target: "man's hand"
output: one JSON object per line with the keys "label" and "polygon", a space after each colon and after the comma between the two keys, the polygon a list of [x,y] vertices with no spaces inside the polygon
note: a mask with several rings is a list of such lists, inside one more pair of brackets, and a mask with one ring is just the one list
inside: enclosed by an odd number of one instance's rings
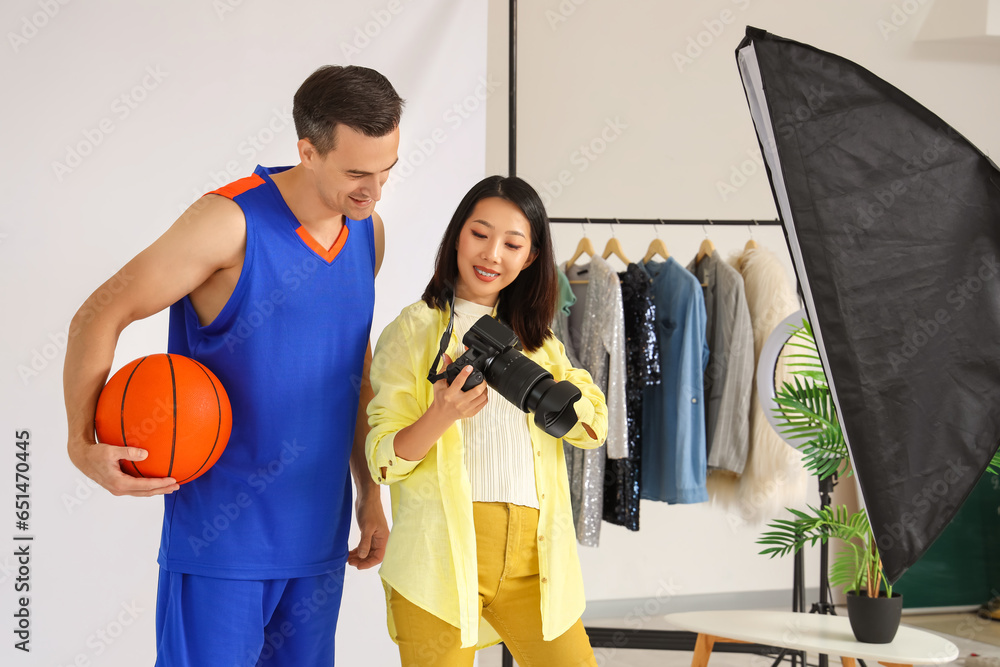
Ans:
{"label": "man's hand", "polygon": [[361,534],[358,546],[349,552],[348,563],[360,570],[368,569],[380,564],[384,558],[386,546],[389,534],[389,530],[382,505],[380,493],[377,488],[364,498],[359,496],[356,502],[356,513],[357,521]]}
{"label": "man's hand", "polygon": [[70,459],[81,471],[115,496],[125,495],[143,497],[168,494],[178,490],[179,486],[174,478],[138,478],[130,476],[121,470],[120,461],[142,461],[148,456],[146,450],[133,447],[122,447],[100,443],[70,442],[68,448]]}

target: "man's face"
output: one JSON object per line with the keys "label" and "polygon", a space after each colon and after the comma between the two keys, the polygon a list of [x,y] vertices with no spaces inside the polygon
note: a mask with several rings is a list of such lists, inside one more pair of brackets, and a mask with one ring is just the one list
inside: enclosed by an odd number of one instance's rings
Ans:
{"label": "man's face", "polygon": [[327,207],[352,219],[364,219],[371,215],[392,167],[398,161],[397,152],[399,141],[399,131],[398,127],[385,136],[375,138],[367,136],[339,123],[335,128],[335,149],[320,157],[310,143],[302,150],[311,152],[306,166],[313,175],[320,198]]}

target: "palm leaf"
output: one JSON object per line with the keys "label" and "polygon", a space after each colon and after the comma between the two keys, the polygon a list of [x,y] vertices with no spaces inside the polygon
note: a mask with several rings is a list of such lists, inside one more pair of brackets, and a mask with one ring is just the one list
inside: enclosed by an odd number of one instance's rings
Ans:
{"label": "palm leaf", "polygon": [[856,590],[864,586],[866,582],[860,582],[859,577],[866,578],[866,569],[863,564],[861,550],[851,544],[838,550],[829,568],[829,581],[832,586],[842,588],[846,590]]}
{"label": "palm leaf", "polygon": [[990,462],[987,467],[987,471],[996,474],[1000,474],[1000,450],[998,450],[993,456]]}
{"label": "palm leaf", "polygon": [[801,326],[794,326],[795,330],[785,345],[790,348],[795,348],[804,352],[795,354],[789,354],[784,357],[788,362],[789,370],[794,374],[810,378],[818,386],[827,387],[827,383],[816,344],[812,332],[811,326],[807,320],[803,320]]}
{"label": "palm leaf", "polygon": [[827,388],[804,382],[798,377],[802,373],[796,373],[791,382],[785,382],[774,398],[779,407],[774,409],[787,425],[781,431],[783,435],[806,441],[798,445],[803,454],[803,463],[807,470],[823,479],[837,473],[845,474],[849,469],[847,451],[830,392]]}
{"label": "palm leaf", "polygon": [[793,518],[773,520],[768,526],[771,530],[764,533],[758,538],[757,543],[767,547],[759,553],[772,557],[783,556],[794,552],[805,546],[827,541],[832,538],[839,540],[843,545],[830,565],[829,575],[831,585],[855,591],[868,585],[868,570],[876,571],[881,568],[877,547],[873,546],[873,540],[867,515],[864,510],[852,513],[844,505],[834,507],[818,508],[810,506],[807,511],[788,509]]}
{"label": "palm leaf", "polygon": [[802,444],[799,448],[803,456],[803,462],[806,468],[822,480],[835,474],[841,477],[850,476],[851,472],[845,444],[839,430],[822,434],[818,437],[806,443]]}

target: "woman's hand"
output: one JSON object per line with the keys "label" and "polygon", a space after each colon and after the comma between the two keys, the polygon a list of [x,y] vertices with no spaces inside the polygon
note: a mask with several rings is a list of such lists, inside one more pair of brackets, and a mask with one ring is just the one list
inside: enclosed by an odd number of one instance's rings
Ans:
{"label": "woman's hand", "polygon": [[[434,399],[428,410],[435,413],[435,418],[449,425],[455,421],[471,417],[478,413],[487,404],[486,380],[468,391],[463,391],[462,388],[474,369],[468,364],[449,386],[446,379],[442,379],[433,384]],[[445,368],[453,362],[446,353],[444,357]]]}
{"label": "woman's hand", "polygon": [[[396,455],[405,460],[412,461],[421,460],[436,442],[456,420],[470,417],[478,413],[487,404],[486,381],[466,392],[461,391],[465,382],[471,373],[471,365],[462,370],[450,386],[444,378],[433,384],[434,399],[427,410],[417,421],[398,432],[395,437],[393,446]],[[444,360],[446,368],[452,361],[446,354]],[[386,471],[383,467],[381,475],[386,476]]]}

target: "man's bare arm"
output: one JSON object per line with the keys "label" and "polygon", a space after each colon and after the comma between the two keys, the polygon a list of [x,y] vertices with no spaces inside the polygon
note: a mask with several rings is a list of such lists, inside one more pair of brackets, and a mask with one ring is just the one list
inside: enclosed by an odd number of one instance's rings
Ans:
{"label": "man's bare arm", "polygon": [[[372,357],[371,345],[369,343],[366,353],[359,390],[360,394],[353,447],[350,460],[351,469],[358,495],[356,502],[356,516],[361,534],[358,546],[349,553],[348,563],[360,569],[366,569],[379,564],[383,559],[389,531],[381,501],[381,490],[372,478],[368,467],[365,449],[366,438],[370,428],[368,424],[367,407],[373,396],[369,375]],[[375,275],[379,272],[384,255],[384,228],[381,218],[373,211],[373,226],[376,254]]]}
{"label": "man's bare arm", "polygon": [[208,196],[196,202],[158,239],[129,262],[85,301],[72,320],[64,368],[64,393],[68,424],[68,451],[71,461],[85,474],[115,495],[147,496],[168,493],[179,488],[171,478],[149,479],[134,478],[121,472],[118,460],[140,460],[145,457],[145,451],[134,447],[124,448],[97,443],[94,432],[94,418],[97,401],[112,365],[118,338],[127,325],[161,311],[206,282],[214,273],[242,264],[247,229],[242,212],[234,202],[218,196]]}
{"label": "man's bare arm", "polygon": [[[372,350],[370,342],[366,352],[359,389],[359,403],[351,461],[352,472],[360,500],[379,499],[381,491],[372,478],[368,467],[365,449],[367,435],[370,430],[368,423],[367,408],[374,395],[371,386],[369,376],[372,357]],[[379,215],[373,211],[373,227],[376,256],[375,275],[377,276],[384,257],[384,225]]]}

